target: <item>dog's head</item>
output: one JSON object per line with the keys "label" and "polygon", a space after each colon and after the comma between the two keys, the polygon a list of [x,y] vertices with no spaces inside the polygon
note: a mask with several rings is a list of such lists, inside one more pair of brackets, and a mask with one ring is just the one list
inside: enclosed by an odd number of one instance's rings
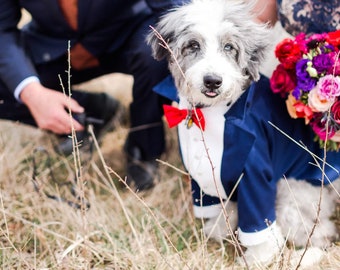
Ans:
{"label": "dog's head", "polygon": [[161,18],[159,22],[148,36],[147,41],[151,45],[154,57],[158,60],[167,58],[170,70],[174,78],[180,97],[184,97],[194,105],[210,106],[222,102],[230,105],[234,103],[251,82],[259,79],[259,66],[264,57],[269,41],[268,35],[269,31],[266,26],[255,23],[252,13],[252,4],[247,4],[239,0],[194,0],[190,3],[174,9]]}

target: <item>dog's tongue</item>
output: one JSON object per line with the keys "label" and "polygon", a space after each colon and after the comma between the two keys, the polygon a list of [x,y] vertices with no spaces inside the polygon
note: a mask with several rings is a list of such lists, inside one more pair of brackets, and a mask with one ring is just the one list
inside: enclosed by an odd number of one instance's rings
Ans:
{"label": "dog's tongue", "polygon": [[217,96],[217,93],[215,92],[206,92],[205,94],[208,96],[213,97]]}

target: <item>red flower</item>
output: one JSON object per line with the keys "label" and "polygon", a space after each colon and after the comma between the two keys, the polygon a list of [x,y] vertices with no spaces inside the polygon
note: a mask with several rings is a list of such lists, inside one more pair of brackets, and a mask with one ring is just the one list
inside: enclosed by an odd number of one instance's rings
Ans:
{"label": "red flower", "polygon": [[[280,62],[274,71],[270,79],[270,85],[273,92],[280,95],[286,99],[286,104],[289,115],[293,118],[305,118],[305,125],[310,125],[316,134],[316,139],[324,148],[326,138],[332,140],[332,142],[327,142],[326,149],[340,151],[340,93],[339,89],[340,81],[340,30],[328,33],[314,34],[307,37],[305,33],[301,33],[293,39],[287,38],[282,41],[276,46],[275,55]],[[330,118],[327,116],[330,109]]]}
{"label": "red flower", "polygon": [[323,141],[324,141],[327,139],[331,139],[335,134],[334,130],[327,130],[327,128],[324,122],[320,121],[313,121],[310,123],[313,130],[318,137]]}
{"label": "red flower", "polygon": [[301,45],[299,44],[295,41],[289,38],[286,38],[277,45],[275,50],[275,54],[279,61],[283,64],[284,68],[289,69],[294,69],[295,67],[296,62],[301,58],[302,54],[301,49]]}
{"label": "red flower", "polygon": [[295,75],[294,73],[290,73],[284,68],[283,64],[279,64],[274,71],[270,79],[270,83],[272,91],[275,93],[281,93],[284,97],[286,93],[288,93],[295,88],[296,84],[295,83]]}
{"label": "red flower", "polygon": [[313,112],[310,107],[306,105],[300,101],[297,101],[294,105],[296,112],[298,118],[305,118],[306,122],[307,122],[313,118]]}
{"label": "red flower", "polygon": [[328,37],[327,39],[329,43],[336,47],[340,45],[340,30],[338,30],[334,32],[330,32],[328,33]]}
{"label": "red flower", "polygon": [[333,115],[334,121],[339,124],[340,124],[340,100],[336,101],[333,105],[332,104],[331,111]]}

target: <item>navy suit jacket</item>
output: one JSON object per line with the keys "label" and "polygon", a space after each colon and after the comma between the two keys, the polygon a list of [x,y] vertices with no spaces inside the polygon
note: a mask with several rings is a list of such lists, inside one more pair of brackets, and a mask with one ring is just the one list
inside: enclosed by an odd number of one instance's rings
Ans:
{"label": "navy suit jacket", "polygon": [[[314,140],[315,135],[311,128],[305,124],[303,119],[292,119],[289,115],[285,104],[285,100],[271,91],[268,78],[263,77],[257,82],[252,84],[239,99],[224,115],[224,129],[223,138],[221,168],[219,174],[225,194],[229,195],[243,172],[243,176],[233,199],[242,198],[238,200],[239,214],[239,225],[243,232],[252,232],[261,230],[266,228],[265,219],[275,221],[275,213],[276,183],[283,177],[291,177],[302,180],[306,180],[314,184],[320,184],[323,177],[321,168],[314,165],[316,162],[310,154],[284,135],[270,124],[270,122],[287,134],[297,142],[301,143],[322,160],[317,160],[322,167],[323,151]],[[196,207],[209,206],[221,203],[220,199],[206,192],[198,185],[199,179],[193,179],[193,201]],[[340,169],[340,152],[327,152],[326,160],[330,166],[325,165],[325,184],[338,178]],[[155,91],[173,100],[178,101],[177,91],[172,79],[170,76],[155,87]],[[205,122],[212,121],[206,117]],[[209,150],[214,148],[206,145]],[[204,108],[201,109],[204,115]],[[194,125],[191,129],[197,128]]]}
{"label": "navy suit jacket", "polygon": [[[304,119],[292,119],[288,114],[284,99],[271,91],[268,78],[262,76],[258,82],[252,84],[224,116],[225,118],[224,136],[225,138],[224,145],[220,146],[224,148],[225,170],[225,175],[228,175],[228,182],[235,182],[242,173],[246,173],[246,178],[261,178],[267,181],[276,181],[284,176],[307,180],[316,184],[320,183],[322,176],[320,169],[308,163],[316,163],[311,155],[281,132],[284,132],[295,141],[304,145],[313,153],[319,157],[318,162],[322,163],[324,155],[323,151],[314,140],[315,135],[310,126],[305,125]],[[332,181],[339,177],[340,165],[340,152],[333,151],[326,154],[326,160],[330,166],[326,165],[325,170],[326,176]],[[177,90],[174,84],[172,77],[168,76],[167,78],[157,85],[154,89],[156,92],[174,101],[178,102]]]}
{"label": "navy suit jacket", "polygon": [[[169,8],[181,4],[184,0],[78,0],[78,31],[72,30],[65,19],[60,8],[57,0],[2,0],[0,12],[0,79],[4,81],[10,91],[14,90],[22,80],[30,76],[37,76],[34,65],[55,59],[67,52],[68,43],[70,39],[71,45],[77,42],[81,42],[83,46],[95,56],[105,52],[111,52],[120,47],[138,24],[154,12],[160,14]],[[21,31],[17,29],[17,24],[20,19],[22,7],[32,15],[33,20],[26,26]]]}

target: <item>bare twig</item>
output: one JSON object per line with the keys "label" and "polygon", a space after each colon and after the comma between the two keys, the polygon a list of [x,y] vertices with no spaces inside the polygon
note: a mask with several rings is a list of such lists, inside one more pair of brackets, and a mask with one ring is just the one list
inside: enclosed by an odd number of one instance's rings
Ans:
{"label": "bare twig", "polygon": [[[239,242],[234,234],[233,230],[231,227],[229,220],[229,214],[228,214],[225,206],[226,204],[223,199],[217,186],[217,182],[215,172],[215,167],[209,153],[209,149],[207,145],[205,140],[201,122],[199,116],[198,118],[197,112],[194,104],[192,104],[193,108],[193,112],[195,113],[198,120],[201,135],[202,143],[203,141],[205,151],[210,164],[212,175],[213,180],[217,194],[218,199],[219,198],[221,206],[226,222],[227,227],[234,242],[236,246],[236,251],[241,254],[247,268],[249,268],[244,256],[244,253],[241,247]],[[163,47],[164,49],[168,50],[185,81],[187,81],[184,73],[180,66],[176,56],[170,47],[168,43],[162,36],[154,27],[150,26],[156,36],[160,41],[159,45]],[[241,180],[242,176],[241,176],[237,183]],[[230,198],[231,196],[229,193],[228,195]]]}

